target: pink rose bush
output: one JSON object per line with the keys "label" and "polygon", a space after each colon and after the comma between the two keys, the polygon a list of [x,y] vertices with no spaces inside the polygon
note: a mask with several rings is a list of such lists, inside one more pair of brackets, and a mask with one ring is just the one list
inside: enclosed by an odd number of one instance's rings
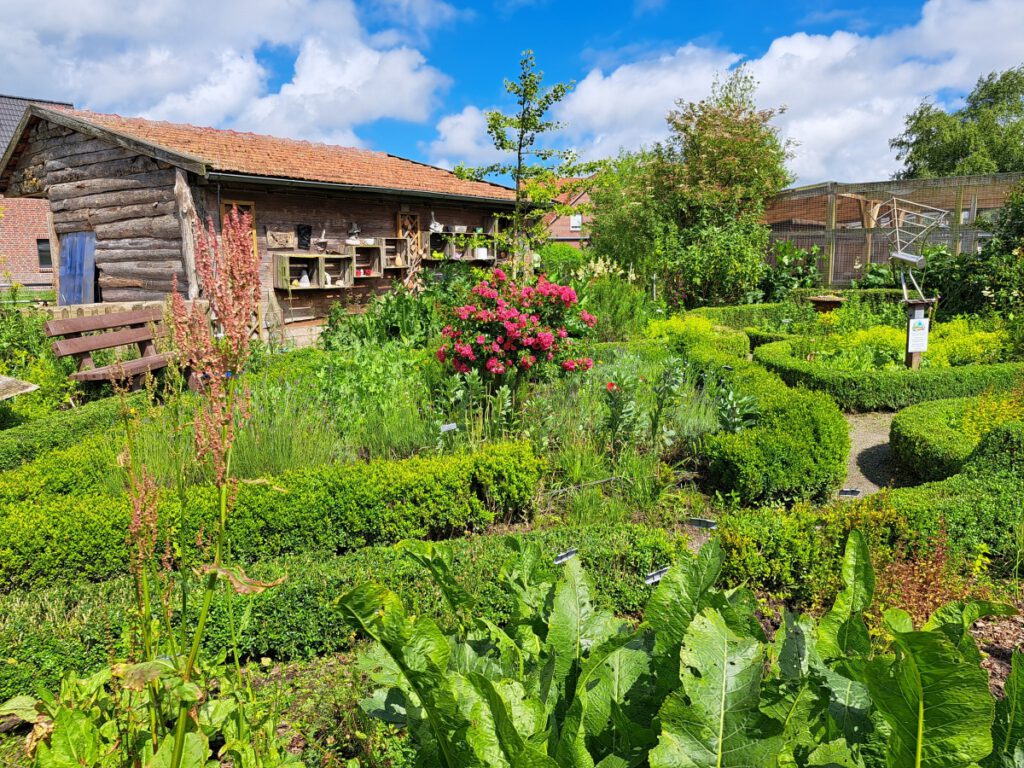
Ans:
{"label": "pink rose bush", "polygon": [[496,267],[489,278],[473,287],[469,303],[451,309],[448,323],[442,331],[445,340],[437,353],[438,360],[454,372],[465,373],[476,370],[487,380],[501,380],[506,376],[537,372],[549,364],[567,372],[589,371],[593,364],[591,358],[573,355],[573,341],[584,336],[597,320],[594,316],[579,309],[577,296],[572,287],[555,284],[541,276],[535,285],[518,286]]}

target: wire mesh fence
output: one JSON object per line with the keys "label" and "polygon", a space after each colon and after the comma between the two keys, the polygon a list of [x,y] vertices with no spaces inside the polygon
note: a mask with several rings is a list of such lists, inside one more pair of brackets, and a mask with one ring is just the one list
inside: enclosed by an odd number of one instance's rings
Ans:
{"label": "wire mesh fence", "polygon": [[819,248],[818,267],[827,286],[845,286],[862,277],[868,264],[887,264],[890,251],[890,235],[893,230],[893,212],[886,202],[895,197],[949,213],[948,223],[929,232],[922,240],[929,244],[942,244],[953,253],[976,253],[988,237],[991,217],[1002,207],[1012,190],[1024,180],[1024,173],[843,184],[831,182],[786,190],[775,197],[767,207],[766,218],[773,241],[788,241],[805,250]]}

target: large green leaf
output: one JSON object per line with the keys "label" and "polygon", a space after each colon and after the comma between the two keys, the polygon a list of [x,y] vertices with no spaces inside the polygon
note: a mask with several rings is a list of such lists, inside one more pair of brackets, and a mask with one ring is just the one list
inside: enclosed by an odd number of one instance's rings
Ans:
{"label": "large green leaf", "polygon": [[862,675],[860,669],[854,669],[850,663],[842,663],[829,667],[821,666],[817,670],[824,680],[829,692],[827,739],[844,738],[849,744],[864,744],[871,738],[874,728],[871,716],[872,702],[867,686],[861,680]]}
{"label": "large green leaf", "polygon": [[787,610],[783,613],[783,621],[776,634],[775,643],[776,658],[779,674],[788,679],[799,679],[809,674],[812,667],[819,663],[815,647],[815,625],[813,619],[806,616],[794,614]]}
{"label": "large green leaf", "polygon": [[596,611],[593,606],[589,581],[578,561],[574,557],[565,564],[562,578],[555,587],[554,600],[547,636],[548,651],[554,656],[554,683],[560,686],[566,679],[572,669],[579,667],[586,652],[599,643],[612,636],[623,623],[607,613]]}
{"label": "large green leaf", "polygon": [[993,766],[1011,764],[1015,751],[1024,739],[1024,655],[1014,651],[1011,663],[1011,671],[1005,682],[1004,697],[996,703],[995,718],[993,726],[993,753],[987,764]]}
{"label": "large green leaf", "polygon": [[[205,735],[198,732],[185,733],[180,768],[203,768],[211,755]],[[164,737],[151,761],[147,764],[146,768],[173,768],[172,763],[174,743],[175,739],[173,733]]]}
{"label": "large green leaf", "polygon": [[874,576],[866,541],[860,531],[852,531],[847,540],[842,569],[843,588],[837,597],[832,609],[821,619],[818,629],[817,650],[823,659],[843,657],[851,654],[864,655],[870,651],[870,638],[862,614],[870,607],[874,592]]}
{"label": "large green leaf", "polygon": [[[605,732],[611,717],[613,704],[623,705],[632,688],[650,672],[650,662],[647,650],[641,647],[619,647],[606,656],[592,674],[586,666],[578,684],[577,696],[585,695],[588,701],[585,723],[587,735],[597,739]],[[596,653],[586,660],[589,665]],[[611,645],[614,640],[602,645]],[[635,639],[630,637],[630,643]]]}
{"label": "large green leaf", "polygon": [[457,618],[471,615],[476,603],[458,582],[453,573],[451,549],[446,545],[418,540],[404,540],[397,547],[409,557],[431,573],[434,581],[441,590],[442,594]]}
{"label": "large green leaf", "polygon": [[672,567],[663,577],[650,599],[645,610],[645,622],[653,630],[655,639],[653,654],[659,690],[662,696],[666,695],[674,686],[679,677],[679,652],[686,632],[695,616],[709,605],[709,599],[724,562],[724,556],[720,543],[716,540],[711,540],[702,546],[696,557],[689,561]]}
{"label": "large green leaf", "polygon": [[763,715],[759,709],[759,695],[764,662],[763,645],[754,639],[739,636],[730,629],[721,615],[709,608],[694,618],[686,634],[681,652],[681,676],[683,687],[670,695],[661,709],[662,732],[658,744],[650,753],[650,768],[675,768],[679,766],[693,766],[697,768],[726,768],[744,766],[773,766],[782,745],[781,730],[778,724]]}
{"label": "large green leaf", "polygon": [[1008,616],[1017,614],[1017,610],[1012,605],[983,600],[961,600],[944,605],[935,611],[924,626],[924,630],[937,630],[943,633],[963,655],[965,659],[977,662],[981,662],[981,656],[970,630],[974,623],[983,618],[991,616]]}
{"label": "large green leaf", "polygon": [[37,759],[40,768],[89,768],[97,763],[100,757],[102,740],[98,729],[86,713],[68,708],[63,708],[54,716],[53,731],[48,744],[44,743],[38,748]]}
{"label": "large green leaf", "polygon": [[433,622],[427,619],[412,620],[408,617],[399,598],[387,589],[372,585],[364,585],[355,588],[339,598],[338,604],[342,613],[349,622],[378,642],[400,671],[404,679],[419,701],[433,739],[418,756],[422,765],[432,761],[446,768],[462,768],[479,764],[466,739],[468,724],[458,707],[447,672],[450,649],[448,642]]}
{"label": "large green leaf", "polygon": [[994,704],[988,689],[986,674],[976,663],[966,662],[948,639],[940,632],[911,632],[895,635],[896,658],[892,663],[877,661],[868,668],[868,685],[874,703],[891,728],[887,751],[888,764],[894,768],[965,768],[987,756],[992,750],[991,730],[994,716]]}

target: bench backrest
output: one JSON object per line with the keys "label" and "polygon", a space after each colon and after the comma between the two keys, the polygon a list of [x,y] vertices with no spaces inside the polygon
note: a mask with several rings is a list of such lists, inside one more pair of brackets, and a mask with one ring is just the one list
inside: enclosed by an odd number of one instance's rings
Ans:
{"label": "bench backrest", "polygon": [[163,323],[163,308],[154,308],[48,321],[44,325],[44,331],[48,337],[65,337],[52,343],[53,353],[58,357],[73,355],[91,366],[90,353],[94,351],[113,348],[129,344],[138,344],[141,355],[156,354],[152,342],[155,336],[153,326]]}

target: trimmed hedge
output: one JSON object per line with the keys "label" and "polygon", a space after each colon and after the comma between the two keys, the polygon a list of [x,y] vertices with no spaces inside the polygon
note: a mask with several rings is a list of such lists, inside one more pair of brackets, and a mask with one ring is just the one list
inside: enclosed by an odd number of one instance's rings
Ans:
{"label": "trimmed hedge", "polygon": [[712,371],[742,395],[751,395],[756,399],[759,412],[757,424],[737,433],[717,432],[704,437],[705,479],[711,490],[736,494],[742,503],[751,504],[826,498],[844,481],[850,444],[847,423],[833,401],[823,394],[790,389],[776,376],[748,361],[740,360],[702,347],[691,352],[690,359],[705,370]]}
{"label": "trimmed hedge", "polygon": [[809,297],[823,295],[837,295],[850,298],[856,297],[868,303],[874,308],[884,304],[901,302],[903,299],[902,290],[898,288],[795,288],[790,295],[791,299],[798,302],[806,301]]}
{"label": "trimmed hedge", "polygon": [[[57,412],[47,417],[36,419],[0,432],[0,471],[14,468],[46,451],[71,445],[88,435],[107,430],[120,423],[122,403],[119,397],[110,397],[88,403],[70,410]],[[144,395],[133,395],[131,402],[143,402]]]}
{"label": "trimmed hedge", "polygon": [[[248,658],[300,659],[347,649],[354,643],[353,634],[332,605],[335,598],[356,584],[371,580],[397,591],[412,612],[437,618],[445,627],[451,624],[452,614],[425,570],[390,547],[370,547],[334,559],[306,556],[262,563],[247,569],[252,577],[270,579],[287,574],[284,584],[257,595],[232,599],[241,652]],[[0,702],[16,694],[33,692],[40,686],[53,689],[66,670],[90,671],[106,664],[111,656],[125,653],[123,627],[132,622],[132,585],[130,579],[120,578],[108,582],[50,589],[0,597]],[[594,581],[598,602],[621,615],[638,615],[652,589],[644,584],[645,574],[688,557],[685,538],[638,524],[588,526],[582,529],[563,527],[515,535],[522,540],[536,543],[543,549],[542,574],[554,578],[558,567],[551,562],[555,554],[574,546]],[[513,604],[498,576],[503,566],[515,562],[516,555],[496,536],[483,536],[451,541],[454,574],[477,601],[479,614],[501,624],[509,619]],[[227,593],[221,589],[216,598],[205,638],[211,654],[230,646]]]}
{"label": "trimmed hedge", "polygon": [[[540,480],[541,462],[526,443],[494,444],[474,453],[342,465],[290,472],[264,481],[240,483],[229,525],[232,557],[245,563],[302,552],[337,554],[372,544],[387,544],[406,538],[446,538],[485,528],[497,520],[509,522],[529,517]],[[30,504],[15,502],[0,508],[0,592],[75,579],[100,580],[125,572],[128,564],[126,537],[131,512],[126,497],[93,493],[85,495],[39,497]],[[214,528],[217,505],[213,488],[190,488],[182,511],[175,495],[166,492],[160,505],[165,537],[176,527],[173,538],[194,549],[196,539]]]}
{"label": "trimmed hedge", "polygon": [[752,327],[759,327],[769,324],[775,324],[784,316],[789,305],[781,303],[771,303],[698,308],[690,311],[688,315],[706,318],[716,325],[744,331]]}
{"label": "trimmed hedge", "polygon": [[894,369],[863,371],[841,371],[829,369],[794,356],[789,340],[759,346],[754,353],[754,359],[781,377],[787,384],[825,392],[834,398],[843,410],[857,412],[881,410],[894,410],[925,401],[974,395],[992,391],[1006,391],[1019,384],[1024,374],[1024,363],[979,364],[948,367],[925,368],[920,370]]}
{"label": "trimmed hedge", "polygon": [[851,529],[860,530],[868,538],[873,554],[913,538],[905,520],[892,506],[842,502],[834,502],[817,508],[803,502],[787,508],[733,510],[719,517],[714,535],[721,543],[726,554],[722,575],[723,585],[731,587],[745,585],[761,592],[771,599],[786,601],[792,607],[803,609],[819,609],[831,603],[838,589],[845,544]]}
{"label": "trimmed hedge", "polygon": [[893,419],[890,429],[890,446],[893,458],[905,478],[917,482],[941,480],[960,472],[964,464],[976,446],[963,432],[952,425],[962,422],[969,398],[952,398],[921,403],[899,411]]}
{"label": "trimmed hedge", "polygon": [[744,330],[750,341],[751,349],[756,350],[757,348],[766,344],[792,339],[795,335],[786,333],[766,331],[751,327]]}
{"label": "trimmed hedge", "polygon": [[1011,473],[1024,477],[1024,422],[1015,421],[1000,425],[982,437],[980,443],[965,463],[965,473]]}
{"label": "trimmed hedge", "polygon": [[[967,565],[982,551],[992,557],[997,570],[1010,573],[1016,560],[1016,529],[1024,515],[1020,500],[1024,495],[1024,474],[1017,463],[1017,471],[958,474],[943,481],[881,492],[857,501],[837,501],[817,509],[802,503],[787,509],[745,509],[727,513],[720,518],[715,533],[726,551],[723,579],[728,586],[744,584],[800,607],[821,607],[829,604],[835,595],[846,536],[855,527],[870,539],[873,556],[883,559],[894,551],[919,551],[926,548],[944,531],[951,556]],[[1024,440],[1024,429],[1016,428],[1015,440]],[[1018,443],[1018,462],[1022,454]]]}

